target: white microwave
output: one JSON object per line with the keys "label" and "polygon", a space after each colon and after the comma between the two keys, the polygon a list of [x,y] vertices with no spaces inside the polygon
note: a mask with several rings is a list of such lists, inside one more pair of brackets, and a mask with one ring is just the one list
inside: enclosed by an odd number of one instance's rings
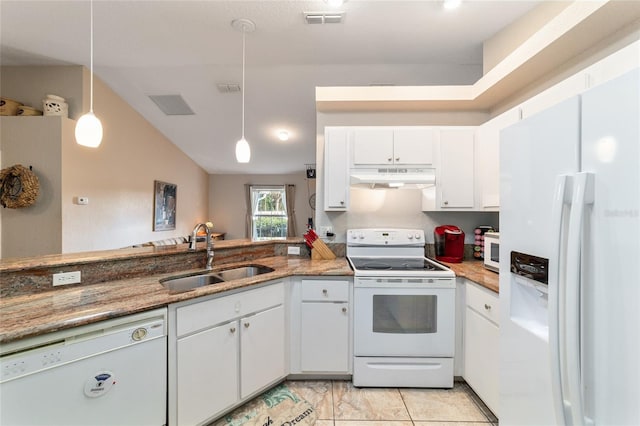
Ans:
{"label": "white microwave", "polygon": [[484,232],[484,266],[488,269],[499,273],[499,232]]}

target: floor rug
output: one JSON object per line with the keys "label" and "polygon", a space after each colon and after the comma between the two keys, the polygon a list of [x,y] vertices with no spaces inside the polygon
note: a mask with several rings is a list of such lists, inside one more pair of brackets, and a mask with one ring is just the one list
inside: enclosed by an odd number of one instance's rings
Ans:
{"label": "floor rug", "polygon": [[314,425],[317,417],[314,407],[307,401],[297,395],[293,392],[284,384],[280,384],[242,406],[215,422],[212,426],[308,426]]}

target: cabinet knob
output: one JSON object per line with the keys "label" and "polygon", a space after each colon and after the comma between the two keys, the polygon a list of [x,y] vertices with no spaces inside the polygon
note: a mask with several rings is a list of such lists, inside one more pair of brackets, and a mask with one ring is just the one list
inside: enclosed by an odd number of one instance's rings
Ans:
{"label": "cabinet knob", "polygon": [[328,291],[327,289],[323,289],[322,292],[325,296],[328,295]]}
{"label": "cabinet knob", "polygon": [[236,328],[235,327],[231,327],[230,330],[230,331],[232,334],[236,332]]}
{"label": "cabinet knob", "polygon": [[491,310],[491,305],[485,304],[484,303],[484,308],[487,310]]}
{"label": "cabinet knob", "polygon": [[388,158],[388,162],[392,162],[393,159],[392,158]]}
{"label": "cabinet knob", "polygon": [[250,327],[250,323],[246,322],[245,321],[244,326],[245,328],[249,328]]}
{"label": "cabinet knob", "polygon": [[344,201],[340,201],[340,204],[343,205],[344,205]]}
{"label": "cabinet knob", "polygon": [[448,201],[444,201],[444,205],[448,205]]}
{"label": "cabinet knob", "polygon": [[342,307],[342,312],[345,313],[347,312],[347,308],[346,307]]}
{"label": "cabinet knob", "polygon": [[400,161],[400,158],[398,157],[396,157],[395,161],[398,162]]}

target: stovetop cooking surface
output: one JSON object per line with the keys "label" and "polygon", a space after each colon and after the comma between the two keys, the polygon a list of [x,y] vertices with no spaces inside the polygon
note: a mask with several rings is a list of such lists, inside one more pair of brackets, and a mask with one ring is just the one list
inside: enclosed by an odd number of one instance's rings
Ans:
{"label": "stovetop cooking surface", "polygon": [[353,266],[356,270],[371,271],[446,271],[447,269],[425,258],[388,257],[349,257],[350,260]]}

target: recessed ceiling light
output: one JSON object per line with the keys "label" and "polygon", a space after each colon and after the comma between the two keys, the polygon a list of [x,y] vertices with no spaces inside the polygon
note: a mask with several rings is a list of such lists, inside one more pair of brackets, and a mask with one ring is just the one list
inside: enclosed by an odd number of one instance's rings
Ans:
{"label": "recessed ceiling light", "polygon": [[286,141],[289,139],[290,135],[288,131],[284,130],[279,130],[277,133],[278,138],[282,141]]}
{"label": "recessed ceiling light", "polygon": [[443,7],[448,10],[455,9],[459,7],[461,5],[462,1],[463,0],[443,0]]}

